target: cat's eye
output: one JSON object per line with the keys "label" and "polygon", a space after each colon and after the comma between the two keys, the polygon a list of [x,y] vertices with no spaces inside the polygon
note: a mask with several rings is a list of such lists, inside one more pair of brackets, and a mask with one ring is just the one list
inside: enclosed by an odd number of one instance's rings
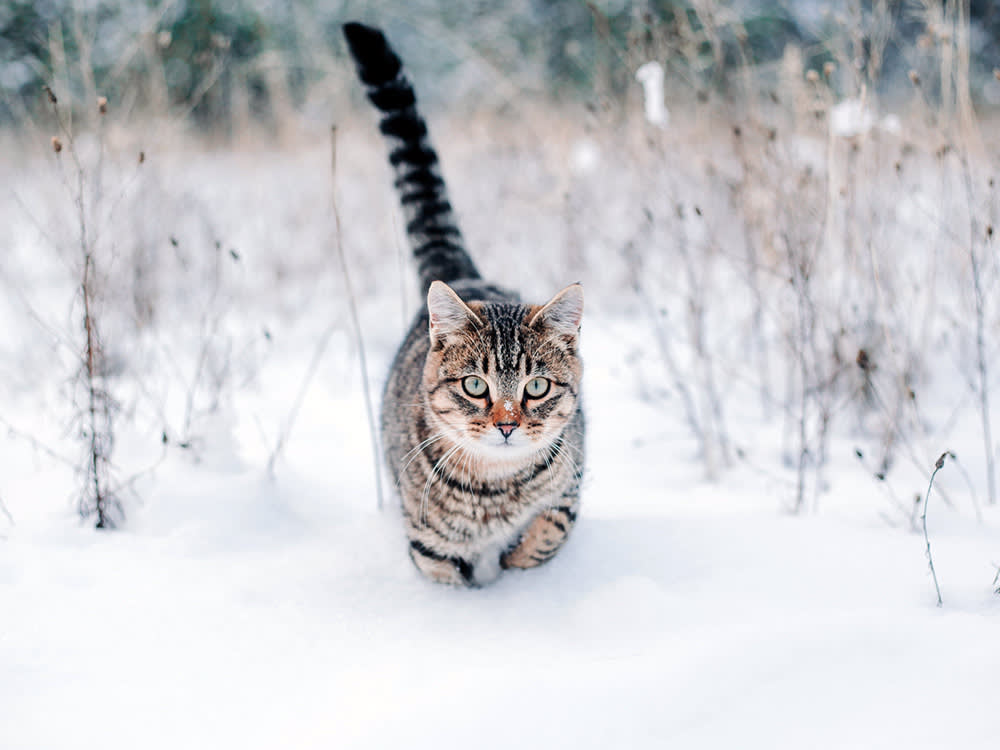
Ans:
{"label": "cat's eye", "polygon": [[486,395],[488,388],[486,381],[477,376],[468,376],[462,379],[462,387],[466,394],[474,398],[480,398]]}
{"label": "cat's eye", "polygon": [[539,377],[535,377],[528,382],[525,387],[525,393],[527,397],[535,399],[544,397],[549,391],[551,383],[547,378]]}

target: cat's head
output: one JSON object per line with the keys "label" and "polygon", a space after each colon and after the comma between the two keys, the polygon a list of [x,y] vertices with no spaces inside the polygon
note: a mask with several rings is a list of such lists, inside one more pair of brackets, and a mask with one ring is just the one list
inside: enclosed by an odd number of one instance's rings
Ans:
{"label": "cat's head", "polygon": [[424,387],[432,419],[477,456],[498,461],[521,460],[544,449],[553,443],[576,412],[583,366],[578,354],[578,337],[583,308],[583,290],[578,283],[559,291],[546,305],[482,302],[465,303],[447,284],[435,280],[428,293],[430,350],[424,372]]}

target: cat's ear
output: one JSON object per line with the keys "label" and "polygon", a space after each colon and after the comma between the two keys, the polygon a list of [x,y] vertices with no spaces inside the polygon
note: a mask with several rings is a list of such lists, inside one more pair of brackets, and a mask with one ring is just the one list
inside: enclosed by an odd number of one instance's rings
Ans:
{"label": "cat's ear", "polygon": [[543,325],[561,335],[578,335],[583,313],[583,288],[581,284],[575,283],[565,288],[554,296],[550,301],[534,314],[529,322],[529,326]]}
{"label": "cat's ear", "polygon": [[430,320],[429,331],[432,343],[435,343],[442,338],[465,328],[471,323],[481,325],[482,321],[459,297],[448,285],[441,281],[434,281],[429,288],[427,299],[427,303]]}

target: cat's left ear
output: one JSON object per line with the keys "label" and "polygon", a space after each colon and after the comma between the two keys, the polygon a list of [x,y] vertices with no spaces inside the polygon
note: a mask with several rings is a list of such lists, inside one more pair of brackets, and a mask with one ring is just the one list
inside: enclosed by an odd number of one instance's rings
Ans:
{"label": "cat's left ear", "polygon": [[578,334],[582,318],[583,308],[583,288],[581,284],[576,283],[567,287],[555,295],[550,301],[534,314],[528,324],[533,327],[542,324],[560,334],[574,336]]}

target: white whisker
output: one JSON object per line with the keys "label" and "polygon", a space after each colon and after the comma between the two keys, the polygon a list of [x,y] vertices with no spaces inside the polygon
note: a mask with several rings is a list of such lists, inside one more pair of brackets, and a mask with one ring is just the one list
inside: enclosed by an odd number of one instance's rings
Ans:
{"label": "white whisker", "polygon": [[445,453],[435,464],[425,483],[421,496],[420,509],[420,517],[422,525],[426,525],[426,513],[428,505],[430,488],[434,479],[450,458],[461,448],[461,444],[456,444]]}

